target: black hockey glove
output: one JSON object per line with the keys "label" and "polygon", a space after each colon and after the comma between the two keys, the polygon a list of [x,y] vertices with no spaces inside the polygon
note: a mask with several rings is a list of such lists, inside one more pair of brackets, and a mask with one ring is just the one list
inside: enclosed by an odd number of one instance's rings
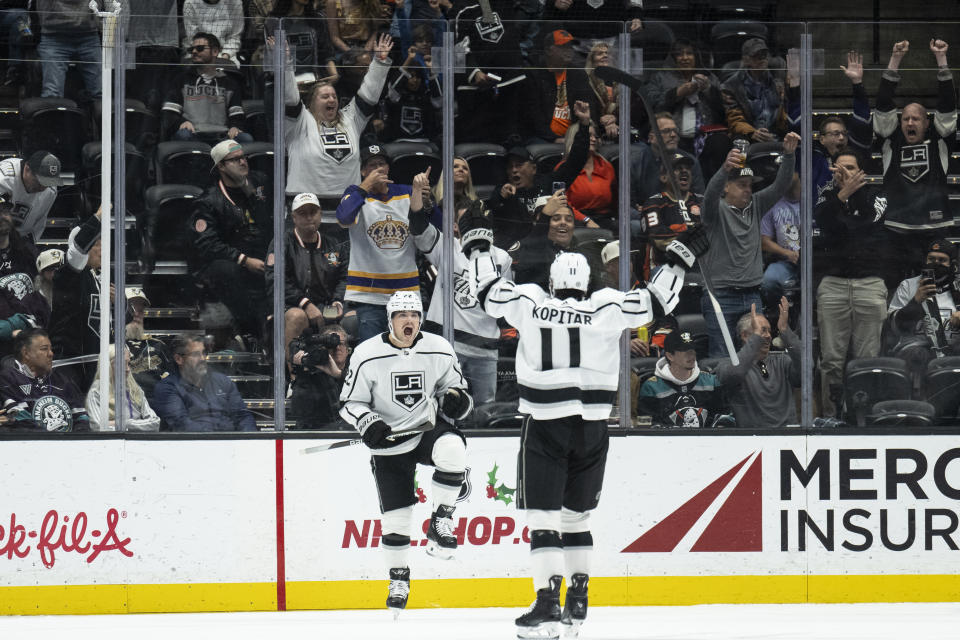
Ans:
{"label": "black hockey glove", "polygon": [[471,408],[471,401],[470,397],[465,391],[457,389],[449,389],[440,401],[440,412],[451,420],[462,420],[469,412]]}
{"label": "black hockey glove", "polygon": [[369,448],[374,449],[385,448],[396,444],[388,439],[392,432],[391,428],[381,420],[376,420],[369,425],[364,431],[361,437],[363,441]]}
{"label": "black hockey glove", "polygon": [[665,251],[668,263],[687,269],[692,268],[697,258],[703,255],[709,248],[709,239],[703,226],[698,226],[681,233],[665,247]]}
{"label": "black hockey glove", "polygon": [[473,252],[489,251],[493,241],[493,231],[489,218],[484,215],[482,202],[476,199],[457,222],[460,235],[460,242],[463,253],[470,260]]}

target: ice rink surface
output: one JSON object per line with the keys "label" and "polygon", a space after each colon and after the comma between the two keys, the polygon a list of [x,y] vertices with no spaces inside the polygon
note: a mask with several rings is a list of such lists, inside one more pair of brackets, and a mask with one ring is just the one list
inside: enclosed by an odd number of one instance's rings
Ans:
{"label": "ice rink surface", "polygon": [[[387,611],[354,611],[180,614],[93,616],[0,616],[0,638],[7,640],[100,640],[111,639],[136,640],[275,640],[494,640],[515,638],[512,621],[523,609],[413,609],[404,612],[397,623]],[[584,640],[952,640],[960,638],[960,604],[928,604],[705,605],[678,607],[593,607],[579,637]]]}

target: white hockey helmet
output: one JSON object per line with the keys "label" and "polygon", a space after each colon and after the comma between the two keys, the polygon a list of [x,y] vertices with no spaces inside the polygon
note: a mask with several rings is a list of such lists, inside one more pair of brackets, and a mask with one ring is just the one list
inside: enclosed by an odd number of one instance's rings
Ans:
{"label": "white hockey helmet", "polygon": [[562,252],[556,256],[550,268],[549,286],[551,295],[555,295],[556,291],[572,289],[587,293],[590,276],[590,268],[585,256],[579,253],[569,252]]}
{"label": "white hockey helmet", "polygon": [[419,293],[411,291],[396,291],[387,302],[386,309],[388,320],[389,331],[394,338],[398,338],[393,332],[393,327],[392,318],[395,313],[403,311],[414,311],[418,313],[422,324],[423,314],[423,307],[421,298]]}

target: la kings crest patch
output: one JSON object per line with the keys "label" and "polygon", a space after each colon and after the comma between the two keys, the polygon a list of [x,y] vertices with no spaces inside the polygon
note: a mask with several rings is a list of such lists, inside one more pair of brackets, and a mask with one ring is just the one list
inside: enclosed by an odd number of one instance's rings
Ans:
{"label": "la kings crest patch", "polygon": [[393,402],[407,410],[412,411],[423,403],[426,399],[425,390],[425,373],[421,371],[419,372],[396,372],[391,374],[392,382],[392,396]]}
{"label": "la kings crest patch", "polygon": [[47,432],[67,432],[72,431],[73,422],[71,409],[65,401],[58,397],[50,395],[42,397],[35,402],[32,414],[35,422],[43,426]]}
{"label": "la kings crest patch", "polygon": [[336,129],[322,128],[320,133],[322,146],[325,154],[337,162],[339,164],[352,154],[349,137],[346,132]]}
{"label": "la kings crest patch", "polygon": [[492,43],[499,43],[504,34],[504,28],[498,13],[492,12],[493,23],[484,24],[482,16],[475,20],[475,27],[478,35],[481,40]]}
{"label": "la kings crest patch", "polygon": [[921,144],[919,145],[907,145],[902,147],[900,154],[900,167],[901,175],[906,179],[912,182],[916,182],[929,173],[930,167],[929,148],[927,144]]}

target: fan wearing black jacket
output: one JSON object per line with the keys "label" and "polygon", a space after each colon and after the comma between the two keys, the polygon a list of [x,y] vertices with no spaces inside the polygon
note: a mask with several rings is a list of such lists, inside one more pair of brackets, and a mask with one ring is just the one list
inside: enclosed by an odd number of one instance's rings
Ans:
{"label": "fan wearing black jacket", "polygon": [[191,270],[202,283],[228,307],[238,328],[244,333],[258,336],[265,313],[265,295],[264,272],[269,230],[272,226],[272,185],[264,175],[250,170],[241,145],[233,140],[226,140],[213,147],[211,154],[220,179],[208,188],[197,201],[189,223],[194,249],[190,254],[189,262]]}
{"label": "fan wearing black jacket", "polygon": [[821,279],[817,289],[817,307],[821,354],[821,398],[824,417],[836,416],[836,411],[831,396],[835,397],[842,380],[848,349],[854,358],[875,357],[880,353],[882,328],[886,313],[887,289],[884,276],[890,256],[889,232],[883,226],[888,209],[886,194],[878,188],[866,186],[859,154],[846,150],[835,157],[834,179],[824,187],[814,210],[815,222],[821,236],[815,245],[814,268]]}

